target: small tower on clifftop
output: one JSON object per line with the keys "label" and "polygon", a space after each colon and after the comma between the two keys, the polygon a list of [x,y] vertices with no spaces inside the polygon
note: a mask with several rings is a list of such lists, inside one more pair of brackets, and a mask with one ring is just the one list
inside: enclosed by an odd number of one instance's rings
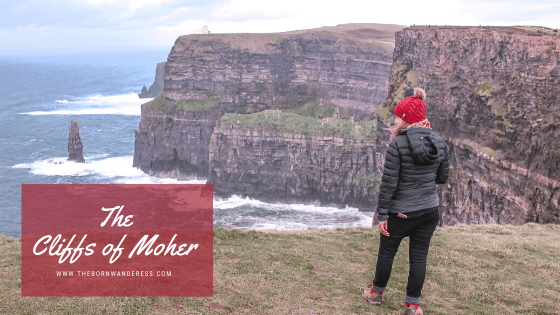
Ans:
{"label": "small tower on clifftop", "polygon": [[79,129],[76,121],[71,120],[71,125],[69,129],[68,148],[69,156],[68,161],[75,161],[79,163],[85,163],[85,160],[83,156],[83,145],[81,139],[79,135]]}
{"label": "small tower on clifftop", "polygon": [[210,34],[210,32],[208,28],[208,26],[203,26],[201,33],[202,34]]}

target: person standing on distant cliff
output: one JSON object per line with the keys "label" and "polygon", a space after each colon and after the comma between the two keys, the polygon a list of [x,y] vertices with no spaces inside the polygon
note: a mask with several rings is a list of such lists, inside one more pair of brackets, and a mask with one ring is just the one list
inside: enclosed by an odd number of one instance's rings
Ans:
{"label": "person standing on distant cliff", "polygon": [[425,278],[427,256],[432,236],[440,219],[439,206],[436,184],[445,184],[449,174],[449,149],[447,143],[438,135],[432,131],[430,123],[426,118],[425,91],[419,88],[414,88],[414,95],[398,103],[394,110],[396,117],[394,126],[389,129],[392,134],[386,154],[377,207],[377,216],[380,233],[380,243],[374,281],[364,291],[362,296],[372,304],[377,305],[381,303],[391,272],[394,258],[402,239],[406,237],[410,237],[409,248],[410,268],[405,298],[405,315],[423,315],[422,311],[418,304]]}

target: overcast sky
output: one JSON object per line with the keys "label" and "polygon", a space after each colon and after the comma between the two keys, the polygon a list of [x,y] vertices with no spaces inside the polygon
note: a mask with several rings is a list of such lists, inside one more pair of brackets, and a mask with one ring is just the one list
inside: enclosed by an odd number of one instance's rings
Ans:
{"label": "overcast sky", "polygon": [[0,0],[0,55],[31,54],[52,54],[105,51],[120,51],[158,49],[170,49],[178,36],[199,33],[206,24],[212,33],[253,32],[279,32],[349,23],[380,23],[405,25],[420,24],[443,25],[536,25],[560,29],[560,0],[507,1],[503,0],[447,0],[443,1],[373,0],[362,1],[354,0],[322,1],[292,0],[270,1],[256,0],[193,1],[185,0],[35,0]]}

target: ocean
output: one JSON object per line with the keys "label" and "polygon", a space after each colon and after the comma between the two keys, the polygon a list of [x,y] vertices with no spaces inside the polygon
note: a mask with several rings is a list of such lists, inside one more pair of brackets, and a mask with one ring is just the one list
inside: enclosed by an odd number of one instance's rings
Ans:
{"label": "ocean", "polygon": [[[48,56],[0,56],[0,201],[0,234],[18,237],[21,233],[21,184],[132,184],[147,183],[176,184],[205,183],[205,181],[179,181],[174,179],[150,177],[132,166],[134,151],[134,130],[138,128],[141,113],[140,105],[152,99],[141,99],[137,96],[143,85],[149,86],[154,82],[156,63],[166,61],[168,51],[100,53]],[[272,204],[236,196],[229,198],[214,198],[214,227],[222,227],[246,229],[276,229],[287,230],[320,227],[334,228],[341,227],[371,226],[372,213],[360,212],[355,208],[348,207],[342,209],[293,204]],[[83,151],[87,164],[66,161],[69,130],[71,119],[77,122],[84,147]]]}

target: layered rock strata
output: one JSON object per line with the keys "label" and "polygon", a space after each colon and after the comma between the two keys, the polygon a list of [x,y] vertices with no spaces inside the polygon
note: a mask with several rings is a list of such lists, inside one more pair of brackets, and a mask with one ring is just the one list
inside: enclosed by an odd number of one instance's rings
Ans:
{"label": "layered rock strata", "polygon": [[268,202],[299,203],[340,207],[346,205],[369,211],[375,208],[379,182],[379,172],[383,166],[383,157],[377,154],[379,144],[375,139],[359,140],[350,140],[326,134],[316,136],[288,133],[274,126],[260,125],[249,128],[244,128],[237,124],[225,125],[220,121],[215,128],[210,143],[210,176],[208,183],[213,184],[215,194],[226,197],[233,195],[249,197]]}
{"label": "layered rock strata", "polygon": [[525,222],[560,223],[559,191],[560,169],[560,150],[556,144],[560,139],[560,37],[527,29],[507,27],[413,27],[396,33],[396,43],[388,97],[375,114],[389,122],[396,103],[404,98],[405,91],[414,85],[426,89],[427,118],[432,122],[433,129],[447,140],[451,149],[451,169],[449,183],[439,188],[444,224],[468,223],[502,223],[521,224]]}
{"label": "layered rock strata", "polygon": [[293,107],[312,101],[320,105],[331,102],[348,109],[356,114],[371,113],[386,97],[389,73],[392,61],[391,55],[393,48],[394,32],[404,27],[393,25],[361,24],[348,24],[341,26],[283,33],[261,34],[226,34],[181,36],[176,41],[168,57],[164,78],[165,83],[164,96],[169,100],[175,102],[185,99],[202,98],[211,95],[219,98],[226,107],[241,107],[249,111]]}
{"label": "layered rock strata", "polygon": [[209,144],[216,121],[224,114],[220,108],[197,112],[186,112],[173,108],[162,115],[146,113],[143,106],[142,118],[138,131],[134,131],[136,135],[133,166],[142,170],[151,176],[176,178],[180,180],[207,179],[209,163]]}
{"label": "layered rock strata", "polygon": [[[350,24],[311,30],[268,34],[223,34],[182,36],[177,39],[165,63],[163,100],[177,106],[163,107],[161,112],[149,112],[143,109],[141,123],[136,135],[134,165],[149,174],[166,177],[183,178],[207,178],[211,134],[219,118],[227,112],[246,114],[271,109],[285,110],[308,104],[323,106],[334,104],[345,109],[351,120],[367,119],[378,105],[385,99],[392,58],[394,32],[404,27],[393,25],[360,24]],[[218,100],[219,104],[209,109],[190,109],[183,106],[184,102],[204,101],[209,99]],[[195,141],[188,138],[198,131]]]}
{"label": "layered rock strata", "polygon": [[140,98],[154,98],[163,93],[164,85],[164,79],[165,61],[157,64],[155,77],[154,82],[148,89],[144,85],[140,94],[138,94]]}
{"label": "layered rock strata", "polygon": [[80,137],[79,132],[79,128],[77,122],[71,120],[71,125],[69,129],[68,145],[68,149],[69,155],[68,161],[75,161],[81,163],[85,163],[85,160],[83,156],[83,144]]}

